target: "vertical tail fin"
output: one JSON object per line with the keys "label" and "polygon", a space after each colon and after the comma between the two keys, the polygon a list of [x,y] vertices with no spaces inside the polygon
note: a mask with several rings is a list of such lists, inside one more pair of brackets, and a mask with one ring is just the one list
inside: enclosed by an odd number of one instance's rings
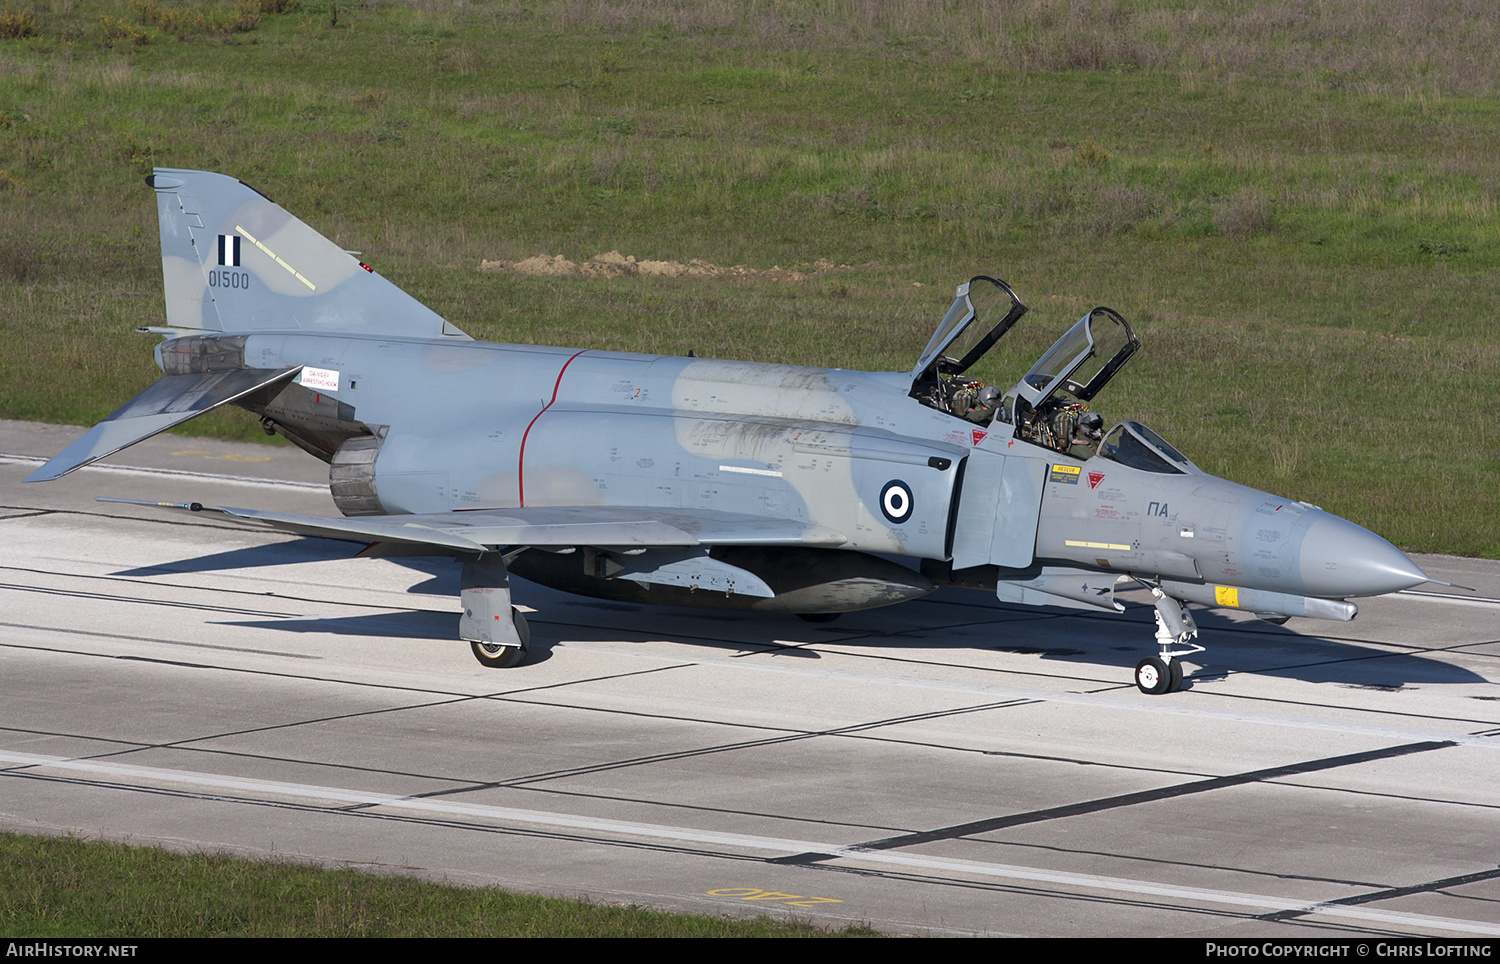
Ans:
{"label": "vertical tail fin", "polygon": [[235,334],[277,330],[298,330],[411,337],[468,336],[273,202],[236,179],[216,173],[159,168],[146,182],[157,192],[168,327],[185,330],[208,330]]}

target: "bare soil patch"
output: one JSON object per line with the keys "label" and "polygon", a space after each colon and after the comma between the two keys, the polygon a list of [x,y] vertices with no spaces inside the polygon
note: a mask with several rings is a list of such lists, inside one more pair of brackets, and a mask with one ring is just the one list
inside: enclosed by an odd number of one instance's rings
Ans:
{"label": "bare soil patch", "polygon": [[745,265],[721,266],[699,259],[693,259],[685,263],[675,261],[643,260],[613,250],[595,256],[581,263],[572,262],[562,255],[541,254],[515,262],[483,260],[479,270],[540,276],[573,276],[614,278],[633,277],[660,277],[727,278],[784,283],[799,283],[815,276],[870,266],[837,264],[822,258],[808,265],[789,268],[774,266],[768,269],[757,269]]}

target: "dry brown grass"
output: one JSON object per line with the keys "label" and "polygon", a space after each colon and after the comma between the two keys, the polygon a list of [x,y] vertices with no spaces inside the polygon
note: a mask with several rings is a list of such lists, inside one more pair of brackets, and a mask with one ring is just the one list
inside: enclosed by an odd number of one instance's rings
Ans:
{"label": "dry brown grass", "polygon": [[[526,9],[560,30],[650,28],[687,35],[726,34],[719,41],[810,52],[864,42],[904,45],[963,56],[1008,76],[1055,70],[1183,70],[1212,80],[1258,71],[1300,76],[1309,85],[1388,93],[1409,90],[1473,96],[1493,93],[1499,80],[1488,58],[1474,52],[1500,48],[1500,22],[1488,0],[1400,0],[1394,3],[1371,3],[1366,0],[1282,0],[1273,4],[1184,4],[1162,0],[1005,0],[965,5],[944,0],[833,0],[829,1],[745,0],[556,0],[550,3],[501,6],[499,16],[517,16]],[[431,11],[448,5],[419,1],[414,8]]]}
{"label": "dry brown grass", "polygon": [[33,35],[36,29],[35,21],[30,11],[12,11],[8,9],[0,12],[0,39],[20,39]]}

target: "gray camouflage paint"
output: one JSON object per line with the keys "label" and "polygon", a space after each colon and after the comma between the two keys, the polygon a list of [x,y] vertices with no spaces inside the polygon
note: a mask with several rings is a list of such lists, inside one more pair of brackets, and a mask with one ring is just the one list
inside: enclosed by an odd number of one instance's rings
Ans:
{"label": "gray camouflage paint", "polygon": [[[582,549],[575,560],[539,557],[532,570],[545,576],[576,565],[581,578],[564,587],[603,594],[658,592],[648,600],[773,608],[781,595],[813,613],[909,599],[939,583],[982,586],[1013,602],[1112,609],[1115,578],[1126,574],[1169,589],[1175,598],[1272,614],[1351,618],[1354,607],[1340,600],[1406,588],[1427,577],[1384,539],[1321,510],[1207,475],[1188,463],[1154,473],[1097,455],[1083,461],[1030,442],[1002,419],[980,427],[913,398],[913,375],[476,342],[260,194],[223,175],[160,169],[154,177],[161,223],[168,338],[156,351],[166,376],[30,478],[50,479],[219,404],[234,401],[333,464],[334,489],[348,523],[226,509],[235,517],[310,533],[461,554],[480,524],[532,526],[550,552]],[[515,645],[507,588],[482,609],[504,645]],[[756,527],[760,519],[772,550],[719,551]],[[664,520],[630,556],[620,549],[654,512]],[[466,570],[466,594],[479,593],[493,561]],[[838,570],[839,587],[815,599],[818,569]],[[902,570],[865,552],[920,561],[925,576]],[[846,553],[838,567],[818,562],[831,545]]]}

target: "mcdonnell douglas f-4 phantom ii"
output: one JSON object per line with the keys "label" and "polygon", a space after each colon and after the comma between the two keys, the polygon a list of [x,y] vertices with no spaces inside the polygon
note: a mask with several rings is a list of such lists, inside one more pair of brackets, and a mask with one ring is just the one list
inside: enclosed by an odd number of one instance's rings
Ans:
{"label": "mcdonnell douglas f-4 phantom ii", "polygon": [[869,372],[477,342],[252,188],[222,174],[160,168],[146,181],[157,193],[167,314],[154,355],[164,376],[32,474],[27,481],[51,480],[223,404],[235,404],[330,466],[331,495],[344,518],[323,518],[193,503],[160,503],[295,533],[367,543],[364,555],[441,555],[463,560],[460,634],[483,665],[509,668],[525,659],[531,634],[510,596],[510,573],[569,592],[620,600],[824,617],[911,600],[946,585],[987,590],[1005,602],[1119,612],[1116,582],[1137,583],[1155,598],[1157,653],[1139,661],[1134,680],[1146,694],[1174,691],[1198,630],[1185,604],[1244,610],[1277,622],[1296,615],[1348,621],[1357,611],[1348,598],[1384,594],[1432,581],[1400,550],[1366,529],[1312,506],[1212,477],[1145,425],[1127,419],[1107,429],[1089,404],[1140,346],[1125,318],[1101,306],[1080,319],[1011,387],[981,384],[970,371],[1028,310],[1005,282],[978,276],[964,284],[910,372]]}

